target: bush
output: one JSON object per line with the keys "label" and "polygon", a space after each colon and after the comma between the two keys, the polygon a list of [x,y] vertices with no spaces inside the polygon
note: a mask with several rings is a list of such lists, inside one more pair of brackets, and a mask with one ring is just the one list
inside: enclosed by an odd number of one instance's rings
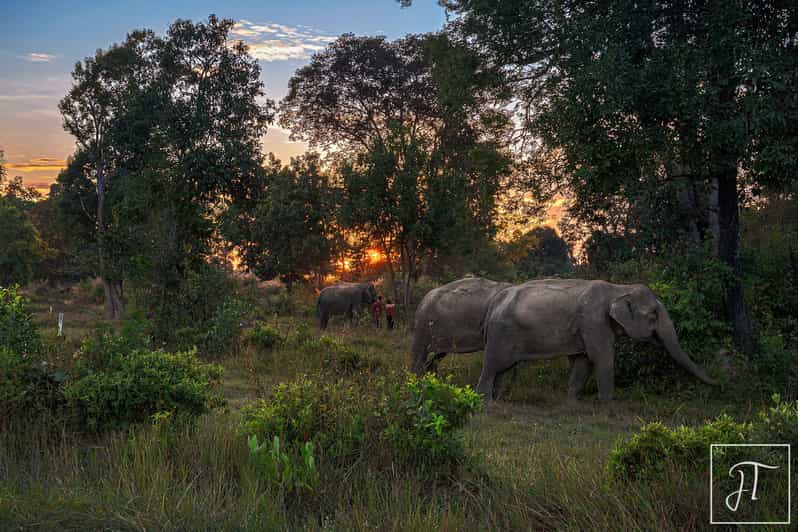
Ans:
{"label": "bush", "polygon": [[244,336],[246,341],[258,348],[264,350],[270,350],[283,344],[285,339],[276,328],[268,324],[262,323],[257,323],[254,328],[245,331]]}
{"label": "bush", "polygon": [[136,313],[132,313],[122,322],[118,334],[109,328],[100,328],[92,335],[84,339],[78,351],[78,361],[76,370],[79,375],[103,370],[112,366],[119,360],[136,351],[148,350],[152,349],[151,323]]}
{"label": "bush", "polygon": [[[619,440],[611,452],[606,467],[609,478],[616,480],[660,478],[667,470],[694,471],[704,471],[708,466],[710,444],[766,443],[783,443],[798,444],[798,402],[782,402],[778,395],[773,395],[774,405],[767,410],[759,413],[757,419],[750,423],[740,423],[726,415],[698,427],[679,427],[671,430],[658,422],[646,424],[635,434],[626,440]],[[728,461],[734,457],[727,456]],[[735,451],[727,450],[729,454]]]}
{"label": "bush", "polygon": [[292,463],[297,463],[307,442],[312,442],[322,464],[343,466],[362,456],[372,463],[387,459],[394,465],[415,467],[422,466],[427,470],[450,471],[452,466],[464,460],[464,450],[458,431],[481,403],[481,398],[469,388],[461,388],[428,375],[421,379],[410,376],[403,385],[391,384],[385,379],[371,379],[360,382],[342,381],[322,384],[306,379],[276,386],[272,399],[251,404],[244,408],[241,430],[247,436],[256,436],[262,441],[271,441],[276,437]]}
{"label": "bush", "polygon": [[421,378],[410,376],[404,385],[402,392],[390,400],[387,414],[391,421],[382,434],[391,444],[402,461],[419,465],[431,465],[436,467],[454,464],[463,460],[464,454],[461,439],[456,431],[463,427],[467,419],[481,407],[482,397],[467,386],[463,388],[441,381],[431,373]]}
{"label": "bush", "polygon": [[276,435],[287,449],[294,452],[308,441],[313,441],[320,454],[325,458],[334,462],[354,455],[364,443],[364,419],[373,412],[373,406],[360,387],[343,381],[323,384],[303,378],[294,382],[277,385],[269,401],[259,401],[243,408],[242,431],[247,436],[260,436],[263,441],[271,441]]}
{"label": "bush", "polygon": [[221,398],[212,392],[212,386],[221,379],[222,370],[220,366],[204,364],[197,359],[194,350],[172,354],[161,351],[136,351],[112,359],[104,371],[90,373],[74,381],[68,382],[64,389],[64,396],[82,429],[96,431],[124,427],[132,423],[145,421],[158,412],[171,412],[178,417],[189,418],[203,413],[222,403]]}
{"label": "bush", "polygon": [[681,426],[675,429],[669,429],[660,422],[646,424],[634,435],[626,441],[619,442],[612,450],[607,465],[607,472],[612,479],[648,479],[660,476],[670,467],[685,467],[697,468],[708,463],[710,444],[729,444],[745,442],[751,433],[751,424],[734,422],[730,416],[724,415],[697,428]]}
{"label": "bush", "polygon": [[63,401],[60,386],[66,376],[62,372],[50,372],[45,364],[31,356],[18,354],[5,348],[0,348],[0,428],[9,422],[23,420],[28,424],[35,418],[39,418],[53,412],[59,408]]}
{"label": "bush", "polygon": [[303,445],[299,447],[300,451],[298,459],[281,448],[279,436],[275,436],[271,442],[265,441],[259,445],[257,436],[249,436],[248,443],[251,457],[262,474],[268,481],[287,493],[296,493],[304,491],[313,491],[318,481],[318,475],[312,442],[308,441]]}
{"label": "bush", "polygon": [[368,356],[337,339],[325,335],[320,337],[302,337],[299,346],[300,351],[307,357],[320,365],[319,369],[326,375],[332,375],[341,377],[373,372],[380,367],[379,360]]}
{"label": "bush", "polygon": [[34,325],[32,315],[28,308],[28,302],[18,291],[16,287],[6,288],[0,287],[0,349],[6,349],[19,355],[31,356],[39,353],[42,348],[41,339],[37,330]]}

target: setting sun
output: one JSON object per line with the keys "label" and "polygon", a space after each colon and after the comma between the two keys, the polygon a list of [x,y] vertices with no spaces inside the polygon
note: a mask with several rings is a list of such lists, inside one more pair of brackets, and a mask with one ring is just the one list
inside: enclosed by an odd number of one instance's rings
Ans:
{"label": "setting sun", "polygon": [[379,250],[375,248],[370,248],[366,250],[366,254],[368,259],[369,264],[377,264],[385,260],[385,255]]}

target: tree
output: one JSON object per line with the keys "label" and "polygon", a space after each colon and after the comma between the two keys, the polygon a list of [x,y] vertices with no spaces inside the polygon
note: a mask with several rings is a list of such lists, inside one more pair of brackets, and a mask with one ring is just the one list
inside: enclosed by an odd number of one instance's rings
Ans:
{"label": "tree", "polygon": [[504,246],[504,254],[513,264],[518,272],[528,278],[537,277],[546,277],[571,271],[573,267],[571,257],[570,247],[557,233],[555,229],[547,226],[539,226],[523,234],[517,234],[515,239]]}
{"label": "tree", "polygon": [[25,284],[32,278],[35,266],[45,257],[45,247],[30,218],[29,211],[34,202],[40,195],[33,189],[24,187],[19,177],[7,182],[2,150],[0,152],[0,286],[9,286],[13,284]]}
{"label": "tree", "polygon": [[96,198],[96,209],[93,214],[96,232],[98,271],[104,286],[106,317],[110,319],[120,317],[125,312],[121,296],[121,278],[113,273],[107,264],[107,242],[106,195],[111,186],[108,177],[118,169],[122,148],[111,141],[114,131],[129,111],[138,91],[142,90],[147,64],[144,50],[152,45],[154,37],[151,32],[137,32],[130,35],[124,44],[112,46],[108,51],[98,50],[95,56],[77,63],[72,73],[73,85],[59,105],[64,121],[64,128],[75,137],[78,145],[87,159],[85,169],[87,177],[93,181]]}
{"label": "tree", "polygon": [[251,181],[257,178],[261,162],[260,139],[272,117],[272,102],[260,100],[264,96],[259,67],[243,43],[228,38],[234,22],[211,16],[206,23],[177,20],[162,38],[149,31],[132,32],[124,43],[103,51],[75,66],[73,87],[61,103],[66,128],[77,138],[79,149],[60,181],[65,212],[91,214],[88,223],[94,226],[98,271],[110,283],[108,313],[111,317],[121,312],[121,279],[134,279],[149,292],[145,300],[164,321],[169,321],[174,294],[185,284],[189,270],[201,268],[210,252],[220,216],[230,204],[248,193]]}
{"label": "tree", "polygon": [[309,274],[315,274],[320,279],[333,258],[338,240],[333,224],[335,207],[332,188],[327,174],[321,170],[319,157],[313,153],[293,158],[290,165],[284,167],[273,156],[265,166],[262,186],[255,194],[252,201],[236,205],[228,211],[224,232],[228,239],[243,251],[243,259],[248,268],[261,278],[270,279],[278,277],[289,287]]}
{"label": "tree", "polygon": [[[727,290],[727,309],[738,346],[750,353],[756,346],[742,290],[739,239],[740,198],[762,189],[782,189],[796,174],[798,97],[791,89],[798,77],[798,12],[783,2],[620,0],[608,2],[559,2],[540,0],[507,3],[459,0],[444,3],[460,15],[454,25],[493,63],[504,67],[511,79],[527,132],[540,138],[542,147],[560,154],[561,182],[574,196],[572,214],[602,231],[609,215],[628,212],[659,190],[667,190],[670,200],[652,204],[653,210],[673,227],[686,227],[683,233],[714,241],[718,257],[737,274]],[[673,204],[680,204],[687,216],[667,216]]]}
{"label": "tree", "polygon": [[488,70],[463,46],[442,35],[406,38],[391,43],[380,37],[343,36],[317,55],[289,80],[289,91],[280,108],[282,124],[291,129],[293,136],[328,150],[339,163],[343,192],[340,218],[344,226],[367,237],[385,253],[389,282],[396,289],[394,264],[397,259],[401,267],[404,302],[409,303],[411,281],[415,279],[421,257],[468,244],[471,234],[491,234],[499,178],[508,171],[509,161],[501,151],[499,142],[506,130],[507,117],[493,108],[496,73]]}

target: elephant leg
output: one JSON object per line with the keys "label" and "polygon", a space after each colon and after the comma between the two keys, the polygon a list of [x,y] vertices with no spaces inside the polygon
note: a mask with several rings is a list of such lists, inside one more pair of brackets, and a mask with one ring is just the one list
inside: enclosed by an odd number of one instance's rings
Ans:
{"label": "elephant leg", "polygon": [[482,372],[477,387],[477,392],[484,395],[486,401],[493,400],[494,387],[496,378],[500,374],[514,366],[516,361],[507,353],[502,352],[495,348],[492,350],[490,346],[486,346],[483,362]]}
{"label": "elephant leg", "polygon": [[350,327],[354,328],[356,326],[355,315],[352,310],[351,307],[346,313],[346,317],[348,318],[350,325]]}
{"label": "elephant leg", "polygon": [[590,375],[593,369],[590,361],[587,356],[583,354],[577,355],[569,355],[569,360],[571,368],[571,374],[569,383],[568,394],[569,398],[574,399],[579,399],[584,392],[585,386]]}
{"label": "elephant leg", "polygon": [[595,370],[594,370],[598,387],[598,399],[602,402],[607,402],[613,400],[614,386],[614,379],[615,375],[614,368],[614,354],[612,350],[607,353],[602,353],[597,355],[593,360]]}

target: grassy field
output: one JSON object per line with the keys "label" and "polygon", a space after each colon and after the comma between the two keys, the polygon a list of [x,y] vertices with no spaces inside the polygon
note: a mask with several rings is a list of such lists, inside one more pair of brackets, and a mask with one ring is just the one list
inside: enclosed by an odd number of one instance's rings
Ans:
{"label": "grassy field", "polygon": [[[65,434],[55,442],[30,426],[15,427],[0,439],[0,530],[275,530],[284,529],[331,530],[426,530],[527,529],[624,530],[703,529],[708,527],[708,498],[706,476],[685,478],[672,473],[666,482],[639,482],[620,485],[609,482],[604,469],[607,455],[618,438],[629,434],[646,421],[660,419],[667,425],[694,424],[727,411],[741,418],[749,417],[766,402],[737,402],[732,406],[717,393],[700,388],[654,396],[635,389],[620,390],[613,405],[600,405],[591,397],[576,403],[566,400],[567,360],[524,365],[503,379],[500,398],[471,420],[464,431],[468,460],[453,478],[431,480],[421,473],[390,467],[379,469],[356,463],[349,467],[325,471],[316,491],[303,497],[286,495],[268,488],[251,465],[244,436],[237,432],[240,406],[254,399],[268,398],[274,385],[319,369],[314,355],[287,346],[267,352],[244,346],[218,361],[226,368],[222,389],[228,407],[201,417],[196,426],[175,428],[159,424],[93,438]],[[49,343],[62,342],[61,357],[77,348],[83,336],[101,327],[101,308],[92,302],[71,300],[71,293],[32,294],[36,318]],[[409,364],[410,330],[404,321],[394,331],[374,330],[363,323],[354,329],[337,319],[326,333],[378,361],[384,370],[401,370]],[[476,383],[481,367],[480,354],[448,356],[440,365],[440,374],[461,385]],[[309,311],[270,317],[268,321],[284,334],[320,335]],[[66,311],[66,339],[55,339],[55,317],[60,310]]]}

